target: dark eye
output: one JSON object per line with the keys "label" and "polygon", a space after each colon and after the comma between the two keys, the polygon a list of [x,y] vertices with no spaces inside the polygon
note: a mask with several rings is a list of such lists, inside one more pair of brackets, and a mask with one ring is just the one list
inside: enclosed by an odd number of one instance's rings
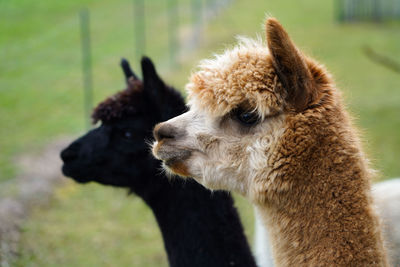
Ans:
{"label": "dark eye", "polygon": [[257,113],[255,112],[246,111],[239,109],[235,112],[235,116],[238,121],[243,124],[249,126],[256,124],[259,120],[259,117]]}
{"label": "dark eye", "polygon": [[133,133],[131,131],[127,130],[126,130],[124,131],[123,132],[123,137],[126,139],[132,139],[133,137]]}

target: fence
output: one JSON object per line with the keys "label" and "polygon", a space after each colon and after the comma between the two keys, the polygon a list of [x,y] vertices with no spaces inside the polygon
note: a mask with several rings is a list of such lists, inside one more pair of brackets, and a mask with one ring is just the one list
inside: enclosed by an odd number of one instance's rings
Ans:
{"label": "fence", "polygon": [[357,21],[373,21],[378,22],[383,20],[392,19],[400,19],[400,0],[336,0],[337,19],[341,22],[348,21],[346,22]]}
{"label": "fence", "polygon": [[[167,27],[166,31],[168,36],[166,45],[169,63],[172,68],[179,66],[180,55],[180,51],[185,51],[193,49],[199,44],[205,21],[216,15],[220,10],[230,3],[230,0],[190,0],[190,15],[191,35],[187,38],[180,38],[179,29],[180,16],[178,0],[166,0],[165,7],[165,14],[167,14]],[[82,64],[84,92],[84,101],[85,119],[87,128],[91,127],[89,119],[93,104],[93,93],[91,63],[91,57],[90,53],[91,49],[90,36],[90,21],[89,10],[86,8],[81,10],[80,15],[82,52]],[[147,38],[146,23],[146,16],[152,16],[147,14],[147,8],[144,0],[133,0],[133,26],[135,54],[137,59],[146,53]]]}
{"label": "fence", "polygon": [[57,2],[49,1],[42,5],[36,5],[28,1],[1,1],[0,15],[6,19],[2,29],[8,29],[2,36],[0,54],[2,58],[0,86],[0,122],[4,131],[0,131],[0,183],[18,176],[19,168],[16,162],[19,155],[42,148],[51,141],[63,135],[77,136],[91,126],[90,113],[94,104],[123,88],[124,84],[118,64],[121,56],[129,59],[134,70],[140,75],[139,61],[142,55],[150,56],[155,63],[161,75],[180,66],[183,58],[200,45],[202,33],[209,20],[229,4],[231,0],[134,0],[98,1],[87,0],[83,6],[82,1],[64,1],[62,5]]}

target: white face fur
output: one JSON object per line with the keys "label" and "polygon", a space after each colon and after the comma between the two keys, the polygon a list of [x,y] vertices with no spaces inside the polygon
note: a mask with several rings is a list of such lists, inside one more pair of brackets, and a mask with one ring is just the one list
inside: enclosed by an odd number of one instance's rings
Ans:
{"label": "white face fur", "polygon": [[192,177],[209,189],[221,189],[235,191],[243,195],[248,196],[252,187],[252,183],[257,179],[268,179],[268,160],[283,130],[284,115],[280,113],[267,116],[263,119],[259,118],[255,113],[239,109],[234,110],[222,117],[211,117],[192,106],[191,110],[179,116],[158,125],[155,130],[161,132],[156,141],[153,145],[153,154],[164,162],[164,166],[169,170],[180,175]]}

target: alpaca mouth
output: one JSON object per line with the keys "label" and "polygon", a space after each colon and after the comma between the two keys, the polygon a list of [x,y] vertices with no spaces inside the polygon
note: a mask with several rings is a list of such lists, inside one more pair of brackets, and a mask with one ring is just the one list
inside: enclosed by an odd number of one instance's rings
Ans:
{"label": "alpaca mouth", "polygon": [[186,166],[184,162],[192,155],[192,151],[186,148],[180,148],[175,146],[165,145],[162,141],[154,143],[152,151],[154,156],[158,159],[163,161],[163,165],[175,173],[182,176],[189,176]]}
{"label": "alpaca mouth", "polygon": [[80,168],[76,168],[70,164],[68,164],[64,163],[62,167],[62,172],[64,175],[64,176],[72,179],[79,183],[85,184],[91,181],[91,179],[87,178],[87,176],[86,175],[82,173]]}
{"label": "alpaca mouth", "polygon": [[166,165],[170,165],[175,163],[179,161],[182,161],[186,159],[191,156],[192,151],[186,148],[181,148],[174,146],[167,145],[165,144],[161,141],[162,142],[156,142],[154,143],[152,151],[154,156],[158,159],[162,160]]}

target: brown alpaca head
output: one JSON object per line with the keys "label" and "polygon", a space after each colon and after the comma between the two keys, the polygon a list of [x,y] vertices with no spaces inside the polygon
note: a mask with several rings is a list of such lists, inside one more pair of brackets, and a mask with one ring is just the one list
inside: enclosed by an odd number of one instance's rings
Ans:
{"label": "brown alpaca head", "polygon": [[371,206],[368,164],[359,145],[358,139],[340,99],[340,95],[324,68],[303,54],[295,45],[278,21],[272,18],[266,21],[266,31],[267,47],[259,41],[242,39],[238,46],[210,60],[203,61],[187,86],[190,110],[179,116],[157,125],[154,130],[156,141],[153,146],[153,154],[163,161],[166,169],[182,176],[191,176],[209,189],[222,189],[235,191],[249,198],[260,211],[265,223],[269,226],[277,266],[385,266],[386,262],[378,222]]}
{"label": "brown alpaca head", "polygon": [[269,171],[267,161],[285,129],[285,118],[300,113],[317,104],[323,96],[323,89],[331,83],[324,71],[300,52],[277,20],[270,18],[266,22],[267,47],[261,41],[242,38],[237,46],[212,59],[201,62],[199,71],[193,74],[191,81],[187,86],[190,110],[186,113],[156,126],[155,131],[156,142],[153,148],[154,155],[163,161],[167,169],[182,176],[191,176],[210,189],[231,189],[247,196],[254,182],[261,174],[266,178]]}

